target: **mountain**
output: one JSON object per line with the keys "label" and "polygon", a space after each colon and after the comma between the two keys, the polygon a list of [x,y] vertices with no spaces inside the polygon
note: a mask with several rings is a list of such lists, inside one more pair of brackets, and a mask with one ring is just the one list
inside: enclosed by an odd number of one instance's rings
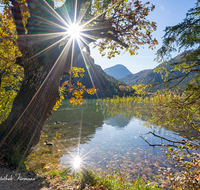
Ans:
{"label": "mountain", "polygon": [[[141,75],[142,76],[146,74],[147,73],[153,69],[145,69],[147,70],[143,70],[135,74],[129,74],[124,77],[123,77],[118,80],[124,82],[128,85],[131,85],[132,84],[136,81],[137,81],[138,77],[139,79]],[[134,82],[132,82],[133,80]]]}
{"label": "mountain", "polygon": [[[148,84],[162,82],[164,81],[165,73],[166,72],[158,73],[154,72],[155,67],[154,69],[144,70],[141,71],[135,74],[128,75],[120,79],[119,80],[126,83],[127,85],[131,85],[136,84],[134,85],[143,84]],[[192,73],[191,73],[179,84],[176,87],[183,89],[186,88],[187,84],[191,81],[196,73],[194,72]],[[174,68],[172,65],[173,63],[177,62],[181,59],[182,55],[182,53],[174,58],[165,65],[164,66],[168,71]],[[151,89],[151,91],[155,91],[160,90],[166,88],[166,84],[163,83],[156,85]],[[171,77],[180,76],[184,74],[180,71],[175,71]],[[177,83],[182,79],[180,78],[181,79],[176,79],[171,81],[167,83],[169,85],[173,85]],[[163,67],[162,63],[155,68]]]}
{"label": "mountain", "polygon": [[[129,95],[135,92],[129,88],[129,91],[124,91],[119,88],[119,86],[128,86],[123,82],[119,81],[112,77],[106,74],[100,66],[95,64],[95,62],[93,58],[83,51],[81,56],[81,53],[76,60],[73,66],[75,67],[79,67],[84,68],[85,72],[83,78],[79,77],[80,78],[73,78],[77,81],[78,80],[87,88],[93,88],[93,84],[96,89],[99,89],[95,95],[89,95],[85,93],[83,97],[86,98],[97,98],[98,94],[98,98],[114,97],[112,96],[114,95],[120,95],[118,96]],[[61,82],[68,80],[69,80],[69,76],[64,76]],[[70,95],[67,96],[70,97]]]}
{"label": "mountain", "polygon": [[105,73],[115,78],[115,79],[119,79],[129,74],[132,74],[125,66],[121,64],[117,64],[117,65],[104,69]]}

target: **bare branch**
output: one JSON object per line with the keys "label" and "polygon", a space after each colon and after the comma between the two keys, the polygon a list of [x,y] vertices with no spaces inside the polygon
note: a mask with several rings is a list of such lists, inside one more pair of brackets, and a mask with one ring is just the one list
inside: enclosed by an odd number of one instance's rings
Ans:
{"label": "bare branch", "polygon": [[[146,141],[142,136],[143,135],[152,134],[157,137],[161,139],[165,140],[169,142],[172,142],[174,144],[172,145],[165,145],[161,144],[163,145],[158,145],[159,146],[175,146],[174,143],[182,144],[186,145],[184,144],[188,144],[186,143],[188,142],[183,139],[182,141],[174,141],[161,136],[157,135],[153,132],[149,131],[148,133],[143,133],[139,136]],[[194,144],[195,143],[190,143],[191,146],[194,146],[200,148],[200,145]],[[156,146],[157,146],[157,145],[153,145]],[[153,146],[152,144],[151,146]]]}

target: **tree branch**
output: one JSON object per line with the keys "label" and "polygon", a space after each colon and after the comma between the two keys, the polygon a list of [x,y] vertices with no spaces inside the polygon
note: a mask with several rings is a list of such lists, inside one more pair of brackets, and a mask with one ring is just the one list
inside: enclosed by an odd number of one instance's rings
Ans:
{"label": "tree branch", "polygon": [[118,37],[116,37],[109,33],[105,33],[107,34],[100,34],[99,36],[102,38],[107,38],[112,40],[116,42],[122,46],[124,46],[126,48],[130,47],[129,46],[123,42],[118,39]]}
{"label": "tree branch", "polygon": [[[157,135],[153,132],[149,131],[148,133],[142,133],[140,136],[141,138],[147,142],[150,146],[166,146],[179,147],[173,144],[175,143],[182,144],[185,144],[183,145],[187,144],[187,140],[186,142],[184,139],[181,141],[177,141],[171,140],[161,136]],[[167,141],[170,142],[174,143],[172,144],[174,145],[166,145],[162,144],[154,145],[150,145],[150,143],[148,143],[149,142],[145,140],[142,136],[143,135],[147,135],[148,134],[153,134],[154,136]],[[194,146],[200,148],[200,145],[194,144],[195,143],[190,143],[191,146]]]}

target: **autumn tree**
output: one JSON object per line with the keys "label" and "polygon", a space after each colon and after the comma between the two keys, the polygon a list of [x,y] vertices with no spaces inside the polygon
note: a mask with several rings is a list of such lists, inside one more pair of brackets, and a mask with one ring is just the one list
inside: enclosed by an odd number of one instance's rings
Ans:
{"label": "autumn tree", "polygon": [[[193,81],[190,82],[187,87],[186,91],[193,91],[192,94],[199,90],[200,70],[199,54],[200,50],[199,33],[200,32],[199,25],[199,17],[200,11],[199,0],[197,0],[196,6],[190,9],[186,15],[186,18],[180,23],[174,26],[166,27],[165,32],[163,39],[163,43],[162,47],[158,51],[156,60],[163,63],[163,65],[167,63],[171,57],[171,52],[181,52],[179,59],[174,59],[172,66],[174,68],[168,71],[163,67],[157,69],[156,72],[163,71],[167,72],[165,82],[170,82],[168,81],[179,79],[177,83],[181,83],[186,77],[192,73],[195,77]],[[174,75],[178,71],[182,71],[182,75],[178,76]],[[177,84],[173,85],[176,86]]]}
{"label": "autumn tree", "polygon": [[9,112],[11,109],[12,103],[20,87],[20,83],[23,77],[23,68],[18,65],[14,64],[16,59],[16,58],[21,56],[21,52],[19,50],[17,43],[16,44],[17,37],[13,20],[8,18],[12,17],[11,16],[11,12],[10,10],[5,8],[4,13],[0,14],[0,42],[1,40],[0,47],[0,85],[0,125],[4,119],[8,116]]}
{"label": "autumn tree", "polygon": [[[200,29],[200,0],[197,0],[195,7],[191,8],[186,15],[186,18],[180,23],[174,26],[166,27],[162,46],[157,53],[157,60],[166,64],[171,58],[171,53],[177,51],[181,52],[179,59],[173,59],[173,69],[167,71],[165,67],[156,69],[159,71],[166,71],[165,83],[174,80],[179,79],[171,88],[184,81],[184,80],[188,75],[193,74],[193,79],[187,85],[186,89],[174,91],[168,89],[164,92],[159,91],[150,96],[146,96],[143,102],[145,102],[148,106],[147,112],[152,114],[149,120],[154,125],[171,128],[176,131],[176,126],[184,131],[188,135],[188,139],[199,139],[200,123],[200,56],[199,58],[200,50],[200,43],[199,39]],[[200,154],[195,150],[199,149],[199,142],[191,142],[183,139],[180,146],[176,146],[172,148],[174,144],[168,145],[168,151],[165,152],[167,156],[174,165],[175,167],[180,166],[180,171],[175,173],[162,168],[163,175],[167,176],[173,186],[179,189],[200,189],[199,179],[200,161],[199,162]],[[195,138],[190,135],[191,129],[195,129]],[[182,71],[181,75],[177,76],[174,74],[178,71]],[[137,92],[141,94],[142,91],[140,87]],[[160,144],[163,146],[166,144]]]}
{"label": "autumn tree", "polygon": [[[125,0],[118,1],[114,0],[66,0],[61,7],[54,9],[54,3],[50,0],[3,0],[6,9],[10,10],[12,15],[8,19],[13,19],[18,37],[16,41],[21,52],[21,55],[16,55],[15,65],[20,66],[24,71],[24,78],[16,97],[12,105],[12,109],[8,117],[0,126],[0,144],[1,160],[10,165],[18,166],[23,159],[27,156],[38,142],[40,138],[43,124],[50,115],[55,104],[60,98],[58,93],[60,77],[66,74],[71,74],[71,67],[78,56],[85,47],[89,54],[89,44],[93,42],[103,56],[107,54],[108,58],[114,57],[116,54],[120,54],[121,50],[127,51],[133,56],[141,45],[148,44],[151,49],[157,44],[157,40],[153,39],[151,34],[156,28],[156,24],[147,20],[148,13],[154,10],[154,5],[150,5],[150,2],[144,3],[140,1],[136,0],[129,2]],[[75,38],[71,27],[76,27],[75,31],[80,30],[80,36]],[[3,34],[1,38],[3,41],[7,38]],[[3,79],[1,74],[1,86]]]}
{"label": "autumn tree", "polygon": [[[180,23],[174,26],[166,27],[162,47],[158,50],[157,55],[157,60],[161,62],[166,63],[170,57],[171,53],[175,51],[182,51],[181,57],[172,63],[173,69],[168,71],[164,68],[160,68],[156,71],[166,71],[167,75],[166,76],[165,83],[172,80],[179,79],[177,83],[171,87],[175,87],[178,84],[184,81],[185,78],[192,73],[194,76],[193,80],[188,84],[187,83],[187,88],[182,91],[180,98],[176,98],[167,106],[171,106],[174,109],[178,109],[180,113],[185,111],[195,113],[197,118],[200,119],[199,115],[200,99],[199,92],[200,94],[200,61],[199,57],[200,49],[199,35],[200,31],[199,27],[200,25],[199,21],[200,21],[199,17],[200,11],[199,0],[197,0],[196,6],[190,9],[186,15],[186,18]],[[188,122],[195,125],[199,126],[200,123],[189,117],[187,117]],[[182,75],[178,76],[174,75],[178,71],[182,71]]]}

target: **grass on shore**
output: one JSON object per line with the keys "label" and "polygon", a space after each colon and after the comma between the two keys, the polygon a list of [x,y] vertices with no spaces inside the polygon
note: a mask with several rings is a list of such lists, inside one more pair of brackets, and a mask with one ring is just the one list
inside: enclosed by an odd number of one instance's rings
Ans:
{"label": "grass on shore", "polygon": [[110,174],[104,174],[95,172],[89,169],[90,170],[83,170],[75,172],[70,172],[72,171],[68,168],[63,169],[57,168],[58,169],[53,168],[49,169],[40,169],[36,170],[37,175],[44,178],[48,184],[52,184],[50,185],[62,189],[64,185],[68,184],[68,188],[65,189],[79,189],[79,190],[83,189],[92,190],[92,189],[97,190],[161,190],[161,189],[156,182],[149,182],[151,181],[144,182],[143,180],[137,179],[131,179],[127,177],[123,174],[118,172]]}

